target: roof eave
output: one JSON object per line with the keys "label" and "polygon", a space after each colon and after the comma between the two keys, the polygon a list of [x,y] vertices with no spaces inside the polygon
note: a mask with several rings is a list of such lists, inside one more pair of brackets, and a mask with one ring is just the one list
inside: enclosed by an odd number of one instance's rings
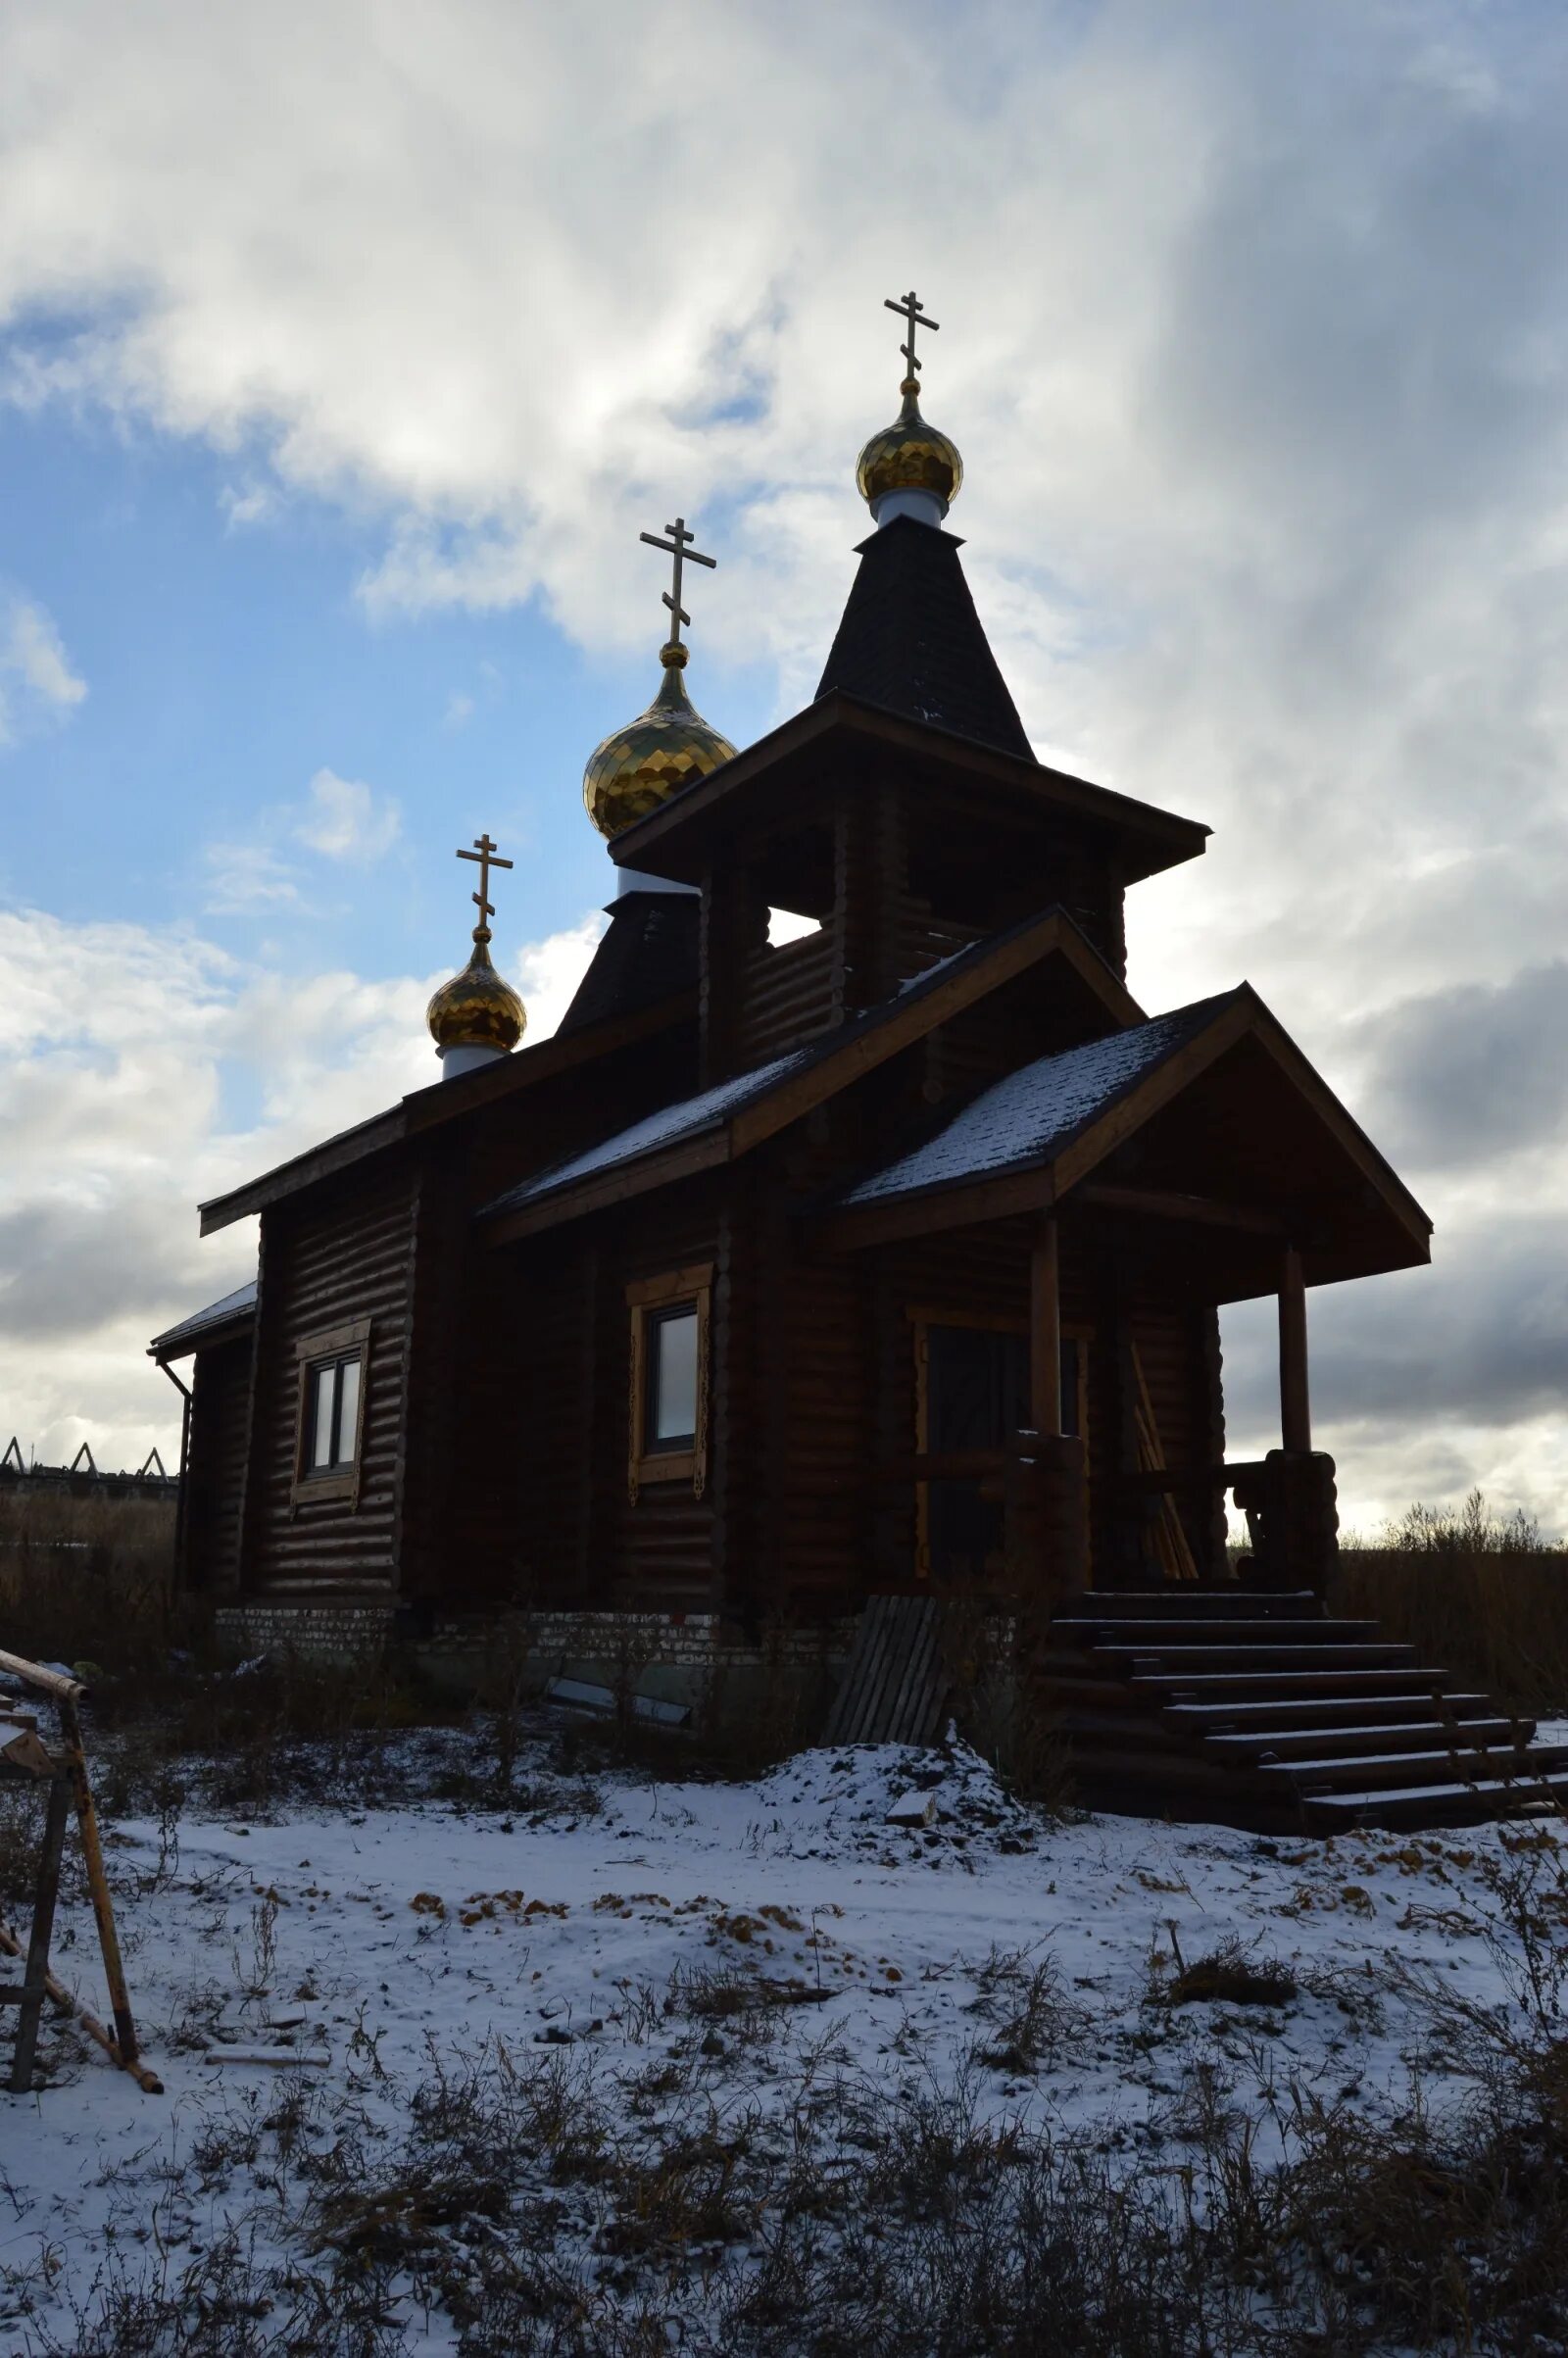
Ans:
{"label": "roof eave", "polygon": [[229,1317],[183,1336],[177,1327],[155,1339],[147,1348],[147,1355],[162,1366],[206,1350],[243,1339],[254,1329],[257,1306],[253,1303]]}
{"label": "roof eave", "polygon": [[1201,855],[1211,830],[1203,824],[929,722],[920,722],[836,688],[621,833],[610,845],[612,860],[621,864],[698,883],[704,862],[690,830],[742,787],[808,751],[837,729],[944,759],[956,768],[980,773],[1028,802],[1054,801],[1113,831],[1125,845],[1140,844],[1146,855],[1127,863],[1125,881],[1134,882]]}
{"label": "roof eave", "polygon": [[555,1035],[458,1078],[442,1078],[406,1096],[397,1105],[291,1158],[228,1194],[200,1204],[201,1235],[209,1235],[349,1167],[368,1156],[577,1065],[665,1029],[696,1010],[696,993],[688,990],[649,1008],[562,1036]]}

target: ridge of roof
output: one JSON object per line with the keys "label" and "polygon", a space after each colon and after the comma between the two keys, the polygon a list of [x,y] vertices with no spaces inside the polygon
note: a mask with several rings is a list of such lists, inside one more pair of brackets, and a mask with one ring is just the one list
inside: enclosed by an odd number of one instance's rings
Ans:
{"label": "ridge of roof", "polygon": [[858,545],[859,564],[817,688],[817,701],[837,688],[882,708],[1034,761],[1034,752],[984,629],[958,557],[959,537],[906,516],[895,518]]}

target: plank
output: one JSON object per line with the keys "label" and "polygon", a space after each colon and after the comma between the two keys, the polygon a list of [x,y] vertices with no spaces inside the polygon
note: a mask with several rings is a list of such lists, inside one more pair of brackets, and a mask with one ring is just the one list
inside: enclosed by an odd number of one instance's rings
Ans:
{"label": "plank", "polygon": [[823,1739],[824,1743],[876,1742],[927,1743],[934,1739],[947,1686],[941,1656],[941,1608],[933,1597],[887,1596],[867,1599],[843,1680],[830,1711]]}

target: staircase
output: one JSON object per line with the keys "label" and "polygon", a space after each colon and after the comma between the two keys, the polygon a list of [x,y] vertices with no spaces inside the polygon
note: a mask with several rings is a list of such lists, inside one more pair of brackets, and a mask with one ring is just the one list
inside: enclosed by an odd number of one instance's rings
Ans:
{"label": "staircase", "polygon": [[1407,1829],[1459,1825],[1568,1804],[1568,1744],[1535,1743],[1535,1721],[1511,1718],[1484,1694],[1464,1692],[1448,1671],[1420,1666],[1410,1646],[1384,1641],[1376,1623],[1328,1618],[1314,1594],[1181,1585],[1151,1593],[1087,1593],[1054,1616],[1037,1668],[1041,1703],[1061,1717],[1084,1800],[1095,1806],[1288,1832],[1329,1834],[1357,1827]]}

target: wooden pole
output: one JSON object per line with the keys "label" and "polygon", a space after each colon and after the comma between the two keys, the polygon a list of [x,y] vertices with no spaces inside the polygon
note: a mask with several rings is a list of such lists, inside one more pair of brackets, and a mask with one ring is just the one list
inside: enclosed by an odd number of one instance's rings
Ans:
{"label": "wooden pole", "polygon": [[1288,1247],[1283,1254],[1279,1298],[1280,1377],[1282,1445],[1287,1451],[1310,1451],[1311,1432],[1304,1279],[1300,1254],[1295,1247]]}
{"label": "wooden pole", "polygon": [[30,2092],[40,2016],[49,1982],[48,1967],[50,1940],[58,1897],[63,1848],[70,1802],[68,1780],[57,1774],[51,1786],[23,1984],[17,1993],[20,2010],[9,2088],[12,2093]]}
{"label": "wooden pole", "polygon": [[118,1939],[74,1696],[60,1695],[55,1698],[69,1766],[89,1891],[97,1926],[121,2060],[127,2070],[137,2062],[139,2050]]}
{"label": "wooden pole", "polygon": [[1033,1428],[1042,1435],[1058,1436],[1062,1433],[1061,1351],[1058,1232],[1055,1217],[1048,1212],[1038,1221],[1033,1240],[1030,1270],[1030,1409]]}

